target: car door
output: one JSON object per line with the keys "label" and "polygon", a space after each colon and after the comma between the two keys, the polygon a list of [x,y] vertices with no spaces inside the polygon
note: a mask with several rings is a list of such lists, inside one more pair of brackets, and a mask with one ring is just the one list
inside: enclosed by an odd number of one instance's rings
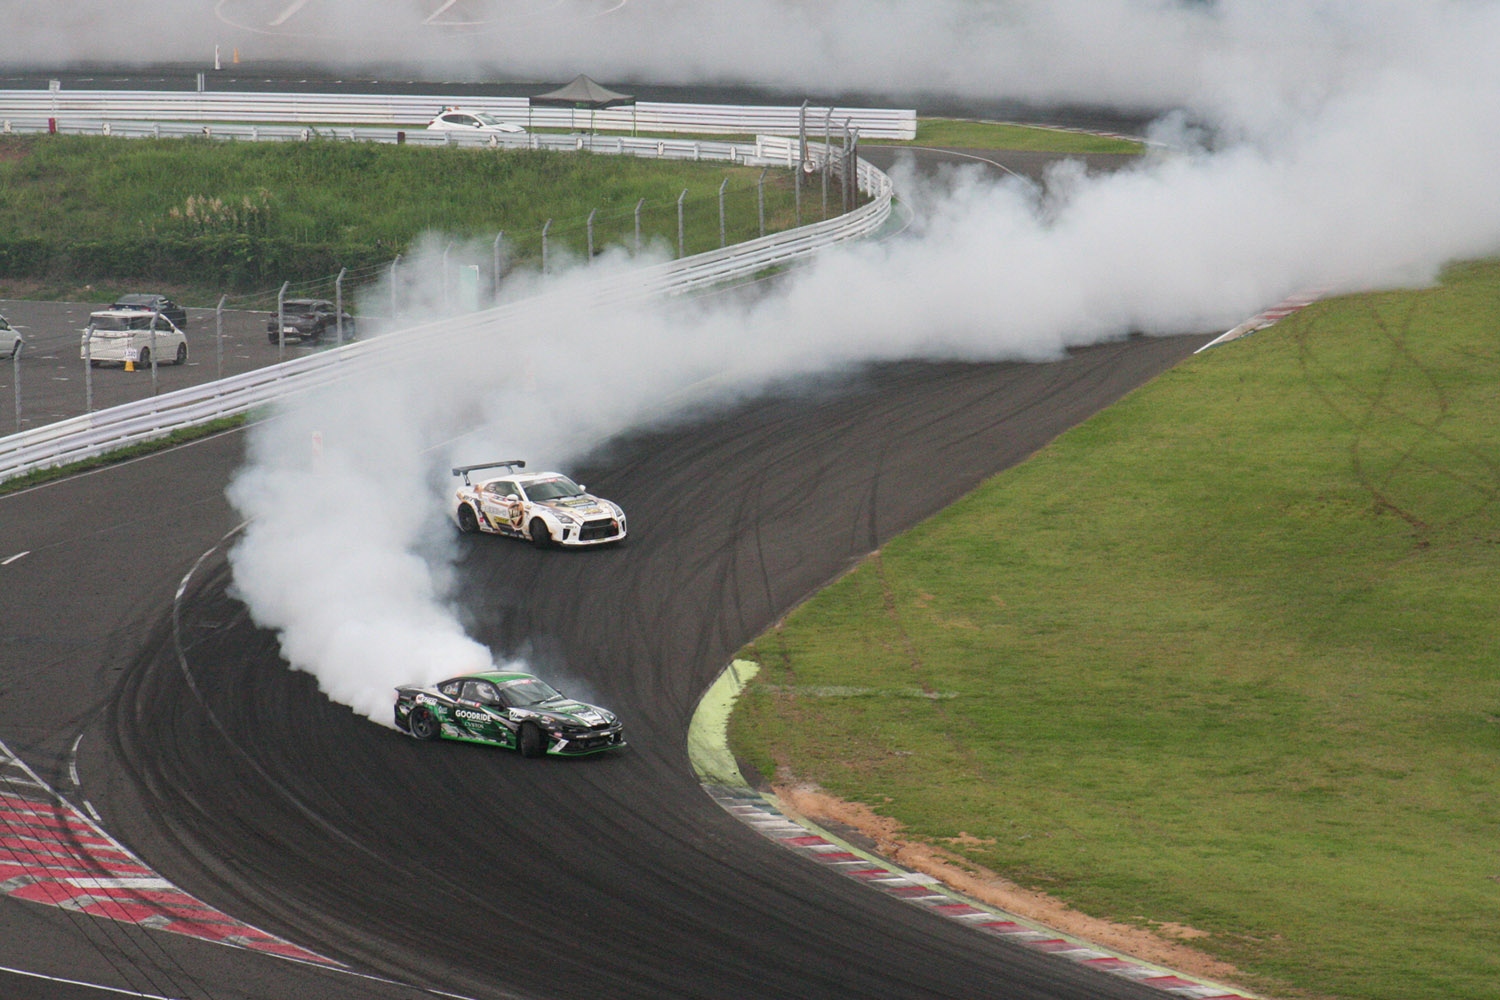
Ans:
{"label": "car door", "polygon": [[481,680],[471,680],[465,682],[455,715],[458,723],[474,738],[509,746],[514,742],[510,728],[497,719],[496,715],[504,716],[500,695],[494,684]]}
{"label": "car door", "polygon": [[513,481],[495,481],[485,485],[480,493],[481,501],[485,514],[499,529],[510,531],[519,530],[524,516],[524,507],[520,500],[520,489]]}

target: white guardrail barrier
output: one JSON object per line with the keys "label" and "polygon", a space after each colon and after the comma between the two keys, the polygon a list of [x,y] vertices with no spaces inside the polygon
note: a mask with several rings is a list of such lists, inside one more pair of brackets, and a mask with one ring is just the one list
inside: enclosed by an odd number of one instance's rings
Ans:
{"label": "white guardrail barrier", "polygon": [[455,106],[490,113],[524,127],[649,132],[796,135],[804,122],[808,137],[840,135],[845,128],[856,129],[862,139],[914,139],[916,132],[916,110],[808,106],[804,116],[799,106],[739,106],[644,102],[616,108],[595,110],[531,105],[525,97],[259,93],[158,91],[60,90],[0,90],[0,118],[121,120],[133,119],[205,122],[284,122],[304,124],[384,125],[420,130],[445,107]]}
{"label": "white guardrail barrier", "polygon": [[[412,355],[431,348],[448,336],[470,330],[499,327],[536,303],[535,299],[502,305],[459,317],[396,330],[374,338],[219,380],[48,424],[0,438],[0,482],[31,471],[74,462],[220,418],[242,414],[282,396],[309,390],[372,365],[409,364]],[[697,255],[637,268],[596,281],[591,291],[601,303],[623,302],[655,296],[679,294],[799,260],[835,243],[871,235],[890,217],[893,191],[889,177],[869,163],[857,159],[857,184],[872,200],[850,212],[820,222]],[[496,136],[496,145],[539,145],[547,148],[592,149],[596,152],[722,160],[751,165],[795,165],[798,161],[798,140],[759,135],[753,143],[734,143],[533,134]],[[311,137],[312,130],[296,126],[197,126],[144,122],[57,126],[59,131],[87,131],[121,135],[205,135],[220,139],[296,140]],[[395,142],[395,129],[339,129],[338,138]],[[815,167],[830,155],[837,164],[841,151],[810,142],[806,154]],[[16,131],[48,130],[48,123],[9,124]],[[452,143],[492,145],[488,137],[463,136]],[[422,132],[423,141],[447,143],[446,135]]]}

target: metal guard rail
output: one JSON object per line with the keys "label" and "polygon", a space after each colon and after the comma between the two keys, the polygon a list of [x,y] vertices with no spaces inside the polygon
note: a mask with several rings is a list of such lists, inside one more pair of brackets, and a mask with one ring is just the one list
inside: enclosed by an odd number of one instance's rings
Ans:
{"label": "metal guard rail", "polygon": [[916,110],[808,106],[804,119],[799,106],[745,106],[639,102],[632,106],[598,110],[532,106],[526,98],[459,96],[79,90],[0,90],[0,118],[38,118],[111,120],[144,119],[208,122],[279,122],[381,125],[420,129],[443,108],[453,106],[489,113],[528,127],[633,131],[797,135],[804,121],[808,136],[840,135],[846,125],[865,139],[914,139],[916,131]]}
{"label": "metal guard rail", "polygon": [[[217,419],[243,414],[282,396],[308,391],[367,367],[411,363],[412,357],[459,333],[499,326],[557,292],[543,294],[463,316],[413,326],[334,349],[218,380],[56,422],[0,438],[0,482],[36,470],[71,463]],[[590,294],[599,304],[624,303],[662,295],[680,294],[796,261],[831,245],[875,233],[890,217],[893,191],[889,177],[868,162],[859,160],[856,173],[859,188],[872,196],[868,203],[842,216],[705,253],[632,269],[594,283]],[[798,143],[794,139],[758,137],[754,144],[689,143],[702,158],[749,163],[796,163]],[[808,156],[815,164],[836,151],[809,142]],[[616,152],[614,142],[607,142],[596,152]],[[278,130],[260,127],[261,139]],[[226,132],[214,129],[213,138],[230,138]],[[388,132],[394,142],[394,130],[368,130],[359,133]]]}

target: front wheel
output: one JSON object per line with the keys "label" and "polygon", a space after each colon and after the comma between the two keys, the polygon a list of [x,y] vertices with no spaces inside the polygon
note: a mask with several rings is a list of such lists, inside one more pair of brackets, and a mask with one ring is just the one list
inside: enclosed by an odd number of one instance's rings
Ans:
{"label": "front wheel", "polygon": [[178,346],[173,364],[179,367],[187,362],[188,355],[188,350],[186,344],[184,343]]}
{"label": "front wheel", "polygon": [[139,355],[139,359],[136,363],[138,367],[143,368],[149,367],[151,355],[149,348],[141,348]]}
{"label": "front wheel", "polygon": [[546,741],[544,735],[539,727],[532,723],[524,723],[520,730],[518,744],[521,753],[524,757],[533,758],[543,756],[546,748]]}
{"label": "front wheel", "polygon": [[437,720],[430,710],[424,707],[418,706],[412,710],[407,719],[408,729],[412,736],[419,740],[428,741],[437,740],[441,734],[441,727]]}
{"label": "front wheel", "polygon": [[532,543],[539,548],[546,548],[551,544],[552,540],[546,524],[538,517],[530,523],[529,532]]}

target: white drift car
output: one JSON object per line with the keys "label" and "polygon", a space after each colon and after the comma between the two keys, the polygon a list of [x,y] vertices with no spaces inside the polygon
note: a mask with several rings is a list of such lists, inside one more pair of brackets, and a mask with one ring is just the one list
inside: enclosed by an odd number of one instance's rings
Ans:
{"label": "white drift car", "polygon": [[[588,546],[623,541],[627,532],[625,513],[618,505],[592,495],[564,475],[555,472],[523,473],[524,461],[512,460],[453,468],[453,475],[462,476],[463,482],[457,489],[455,516],[460,531],[500,534],[530,539],[536,545]],[[483,469],[501,469],[503,474],[473,482],[469,473]]]}

